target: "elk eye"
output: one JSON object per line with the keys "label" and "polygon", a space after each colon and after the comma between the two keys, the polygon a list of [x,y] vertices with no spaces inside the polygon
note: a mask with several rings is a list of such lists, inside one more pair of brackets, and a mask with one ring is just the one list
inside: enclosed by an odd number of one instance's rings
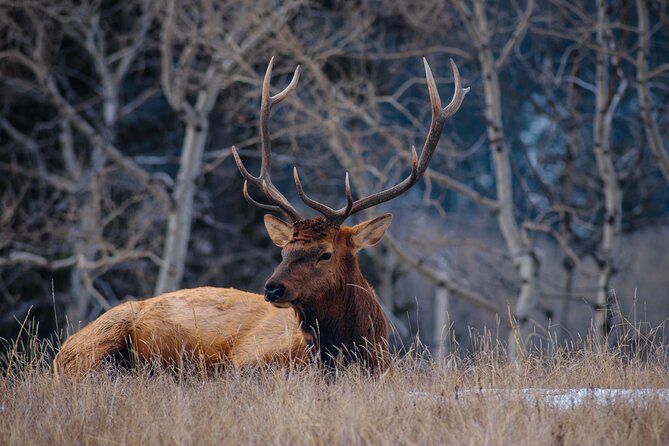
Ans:
{"label": "elk eye", "polygon": [[329,260],[332,256],[332,253],[328,252],[325,253],[324,253],[318,258],[318,262]]}

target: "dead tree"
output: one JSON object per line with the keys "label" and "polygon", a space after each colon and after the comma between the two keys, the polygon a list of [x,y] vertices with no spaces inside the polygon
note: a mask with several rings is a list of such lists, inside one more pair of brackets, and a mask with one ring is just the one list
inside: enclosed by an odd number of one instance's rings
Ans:
{"label": "dead tree", "polygon": [[518,326],[518,335],[522,345],[517,346],[514,337],[509,338],[510,357],[515,357],[517,347],[523,348],[529,341],[535,324],[544,327],[546,320],[540,300],[539,274],[541,265],[540,259],[525,230],[517,221],[513,192],[513,178],[510,157],[510,148],[505,132],[502,117],[502,98],[500,90],[499,73],[500,69],[506,62],[513,48],[524,35],[533,10],[533,0],[528,1],[525,13],[521,18],[513,34],[497,56],[493,55],[493,31],[489,23],[485,3],[481,0],[473,0],[473,12],[462,0],[455,3],[477,54],[484,85],[486,125],[491,154],[495,167],[496,192],[495,209],[498,225],[506,243],[520,282],[520,292],[514,308],[514,312]]}
{"label": "dead tree", "polygon": [[[104,171],[109,169],[110,161],[145,184],[151,184],[149,176],[114,146],[118,120],[132,112],[157,90],[150,88],[129,102],[121,102],[121,88],[126,77],[134,68],[135,61],[145,49],[154,15],[154,9],[149,2],[139,1],[115,11],[116,16],[128,23],[128,32],[108,32],[108,24],[104,23],[102,7],[96,4],[75,5],[29,4],[11,11],[28,25],[17,38],[16,45],[1,54],[8,62],[22,66],[32,75],[37,90],[42,92],[60,115],[55,121],[59,135],[58,142],[64,169],[61,177],[71,183],[71,192],[75,205],[76,218],[71,228],[72,255],[74,260],[71,270],[71,291],[66,313],[70,321],[75,322],[87,319],[90,302],[95,302],[103,309],[109,308],[110,303],[105,295],[96,288],[95,281],[105,269],[96,266],[108,253],[100,222],[105,219],[101,201],[106,189]],[[73,88],[64,72],[52,62],[59,41],[48,33],[57,29],[66,45],[75,45],[93,69],[90,78],[99,96],[99,101],[93,101]],[[3,120],[4,127],[17,139],[30,139],[7,120]],[[150,185],[156,196],[165,197],[164,192],[155,185]],[[129,256],[121,255],[115,259],[120,263],[127,260]],[[80,156],[78,148],[82,143],[86,148]],[[129,21],[128,16],[136,17]],[[84,136],[84,143],[79,137]]]}
{"label": "dead tree", "polygon": [[[101,100],[101,116],[102,126],[100,132],[103,139],[111,144],[115,143],[118,120],[121,114],[121,87],[135,60],[140,54],[146,44],[155,13],[149,2],[138,3],[139,17],[129,35],[112,33],[110,36],[101,24],[101,7],[81,11],[80,20],[73,20],[63,24],[63,30],[75,40],[81,43],[91,61],[99,80]],[[87,166],[77,166],[67,163],[68,173],[74,178],[88,184],[82,185],[86,191],[81,197],[79,223],[73,226],[73,238],[75,246],[76,267],[72,269],[72,277],[74,305],[67,313],[70,321],[80,321],[86,319],[89,297],[94,297],[106,311],[111,305],[95,287],[89,270],[85,267],[86,263],[96,258],[103,244],[100,223],[102,219],[101,197],[104,187],[100,180],[100,175],[108,161],[102,140],[97,140],[92,148],[90,160]],[[74,153],[70,122],[66,119],[61,122],[61,135],[60,142],[63,153]]]}
{"label": "dead tree", "polygon": [[611,148],[612,118],[626,90],[627,82],[622,76],[615,91],[611,92],[610,83],[611,56],[609,54],[610,43],[609,34],[610,26],[607,15],[607,3],[602,0],[597,0],[596,41],[597,45],[596,64],[596,85],[595,110],[593,126],[593,147],[598,171],[604,187],[604,214],[602,226],[602,237],[597,256],[598,266],[597,289],[595,298],[594,333],[597,343],[603,344],[610,328],[610,293],[611,279],[614,273],[622,222],[622,194]]}
{"label": "dead tree", "polygon": [[[158,294],[177,289],[183,277],[191,228],[196,182],[201,173],[204,152],[210,125],[210,115],[222,90],[226,87],[226,80],[234,70],[253,61],[250,52],[262,43],[275,28],[280,26],[289,18],[299,2],[291,1],[274,11],[253,10],[237,5],[221,4],[220,9],[210,2],[197,2],[193,4],[181,4],[172,0],[168,4],[161,30],[162,88],[169,105],[180,115],[185,127],[178,172],[173,197],[173,206],[168,215],[167,231],[162,262],[154,292]],[[227,15],[235,17],[230,30],[221,20]]]}
{"label": "dead tree", "polygon": [[650,49],[651,32],[649,22],[649,0],[636,0],[638,23],[638,34],[639,44],[636,61],[637,77],[637,90],[640,112],[648,142],[657,160],[659,168],[668,184],[669,182],[669,150],[663,141],[659,127],[656,120],[653,115],[653,107],[650,89],[649,82],[653,77],[653,73],[649,71],[648,60]]}

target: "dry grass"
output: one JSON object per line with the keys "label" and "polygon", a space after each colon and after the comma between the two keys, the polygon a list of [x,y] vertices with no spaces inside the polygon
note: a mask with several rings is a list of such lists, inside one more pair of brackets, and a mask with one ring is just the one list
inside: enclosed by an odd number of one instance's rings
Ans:
{"label": "dry grass", "polygon": [[[409,354],[395,360],[392,370],[380,379],[369,378],[356,369],[343,371],[336,379],[326,378],[316,366],[295,370],[268,367],[260,370],[228,370],[206,377],[196,373],[155,372],[101,373],[78,380],[55,383],[48,369],[48,343],[33,341],[26,354],[12,353],[5,359],[0,380],[0,444],[41,444],[45,445],[96,444],[465,444],[665,444],[669,438],[669,403],[656,397],[642,404],[623,402],[602,406],[591,402],[569,409],[559,409],[547,404],[473,394],[463,395],[464,389],[601,387],[608,388],[669,388],[669,367],[666,345],[644,348],[643,353],[629,354],[630,348],[619,348],[603,353],[586,350],[563,352],[549,358],[536,356],[509,363],[498,346],[487,340],[478,344],[478,351],[464,359],[453,356],[445,363],[435,363]],[[428,392],[428,398],[411,392]]]}

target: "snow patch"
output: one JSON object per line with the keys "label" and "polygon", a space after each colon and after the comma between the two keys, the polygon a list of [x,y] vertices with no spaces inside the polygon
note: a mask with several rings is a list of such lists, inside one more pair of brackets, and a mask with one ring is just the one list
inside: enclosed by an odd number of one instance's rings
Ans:
{"label": "snow patch", "polygon": [[486,389],[474,390],[470,389],[460,390],[449,396],[423,392],[409,392],[410,396],[419,399],[452,400],[460,400],[465,401],[477,398],[495,398],[499,400],[520,400],[535,404],[543,404],[560,409],[570,409],[585,404],[604,406],[615,404],[625,404],[643,406],[652,401],[658,401],[662,403],[669,403],[669,389],[615,389],[593,388],[561,389],[531,388],[523,389]]}

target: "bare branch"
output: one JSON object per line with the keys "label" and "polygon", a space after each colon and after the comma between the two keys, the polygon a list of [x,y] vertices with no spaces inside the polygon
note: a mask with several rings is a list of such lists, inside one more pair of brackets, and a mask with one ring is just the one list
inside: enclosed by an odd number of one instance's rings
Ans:
{"label": "bare branch", "polygon": [[[402,194],[412,187],[422,176],[427,169],[430,161],[437,147],[445,122],[458,111],[469,89],[462,87],[458,69],[451,59],[451,65],[453,72],[455,88],[452,100],[447,106],[442,108],[441,100],[430,68],[427,60],[423,59],[432,111],[432,120],[419,160],[414,147],[412,147],[412,155],[411,174],[400,183],[392,187],[357,200],[351,204],[349,201],[343,209],[335,210],[308,198],[303,192],[296,170],[295,174],[295,180],[299,193],[307,205],[322,213],[328,221],[337,226],[341,224],[348,216],[388,201]],[[347,188],[347,195],[351,191]]]}
{"label": "bare branch", "polygon": [[660,169],[667,183],[669,183],[669,148],[666,147],[661,136],[659,127],[652,114],[652,102],[648,80],[657,75],[665,69],[669,70],[669,64],[664,64],[657,68],[651,72],[648,71],[648,58],[650,47],[649,14],[647,0],[636,0],[639,31],[639,48],[637,54],[637,88],[640,112],[648,142],[657,160]]}
{"label": "bare branch", "polygon": [[514,31],[511,37],[506,43],[497,58],[495,63],[495,67],[498,71],[503,67],[512,51],[525,35],[534,9],[534,0],[528,0],[525,12],[516,26],[515,25]]}
{"label": "bare branch", "polygon": [[120,150],[113,145],[107,142],[80,114],[76,112],[73,106],[63,98],[53,78],[49,76],[45,81],[46,87],[51,94],[52,98],[58,107],[77,129],[86,137],[87,137],[93,146],[102,147],[107,155],[116,163],[144,186],[168,209],[172,206],[171,198],[159,182],[154,181],[150,175],[129,158],[124,156]]}
{"label": "bare branch", "polygon": [[404,261],[410,265],[420,273],[438,286],[444,287],[458,297],[494,314],[505,314],[496,305],[476,292],[465,288],[445,277],[444,273],[431,268],[424,262],[411,256],[406,249],[403,249],[393,235],[387,232],[382,242]]}

